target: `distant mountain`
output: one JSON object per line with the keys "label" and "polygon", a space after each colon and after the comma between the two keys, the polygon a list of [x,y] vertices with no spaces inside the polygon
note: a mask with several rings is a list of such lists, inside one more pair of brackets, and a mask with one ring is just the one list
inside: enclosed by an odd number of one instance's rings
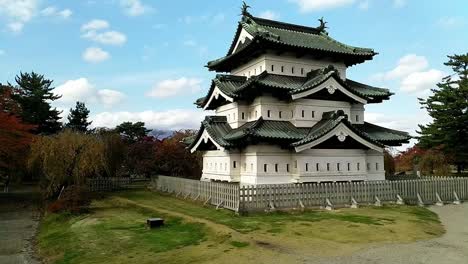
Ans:
{"label": "distant mountain", "polygon": [[163,130],[155,129],[151,131],[150,130],[149,135],[150,135],[158,139],[163,139],[168,137],[172,135],[175,131],[173,130]]}

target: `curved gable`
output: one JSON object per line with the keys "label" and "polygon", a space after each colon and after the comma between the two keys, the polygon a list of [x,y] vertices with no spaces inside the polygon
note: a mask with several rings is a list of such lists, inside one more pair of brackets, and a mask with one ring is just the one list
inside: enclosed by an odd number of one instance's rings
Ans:
{"label": "curved gable", "polygon": [[328,93],[331,96],[338,90],[351,99],[362,104],[367,104],[367,99],[357,95],[349,90],[342,82],[338,80],[335,74],[331,74],[324,80],[317,85],[313,85],[309,87],[303,88],[298,91],[293,91],[292,96],[293,101],[294,100],[306,97],[314,94],[318,92],[326,89]]}
{"label": "curved gable", "polygon": [[314,147],[320,144],[333,137],[337,137],[338,141],[345,142],[348,136],[350,137],[364,146],[368,147],[367,148],[375,150],[379,152],[383,152],[383,148],[375,143],[371,142],[360,135],[356,133],[345,124],[346,123],[341,122],[341,123],[331,130],[317,138],[309,142],[296,146],[295,147],[296,152],[300,152]]}

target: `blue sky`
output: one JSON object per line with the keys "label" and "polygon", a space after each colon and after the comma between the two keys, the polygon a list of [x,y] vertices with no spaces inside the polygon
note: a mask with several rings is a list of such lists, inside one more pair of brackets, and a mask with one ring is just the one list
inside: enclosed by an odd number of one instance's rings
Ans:
{"label": "blue sky", "polygon": [[[150,127],[164,129],[197,128],[203,114],[192,105],[195,99],[204,95],[214,74],[204,67],[207,61],[224,56],[231,42],[239,19],[241,0],[210,1],[206,0],[188,1],[111,0],[79,1],[29,0],[0,0],[0,82],[12,81],[20,71],[36,71],[53,80],[58,92],[65,95],[55,106],[67,110],[77,100],[86,101],[96,126],[112,126],[123,121],[144,120]],[[366,108],[366,120],[413,133],[417,123],[430,120],[419,108],[417,97],[427,96],[428,91],[449,69],[443,66],[447,54],[465,53],[468,40],[468,5],[466,0],[428,1],[417,0],[249,0],[251,14],[298,24],[318,26],[317,19],[323,16],[328,23],[330,36],[347,44],[375,49],[380,54],[372,61],[351,67],[348,71],[348,78],[388,88],[397,94],[381,105],[371,105]]]}

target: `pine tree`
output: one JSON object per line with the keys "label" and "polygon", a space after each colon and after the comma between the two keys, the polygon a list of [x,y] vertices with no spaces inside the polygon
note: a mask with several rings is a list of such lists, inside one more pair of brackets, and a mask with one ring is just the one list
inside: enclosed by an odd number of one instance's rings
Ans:
{"label": "pine tree", "polygon": [[75,109],[70,109],[70,112],[68,116],[68,122],[66,125],[66,127],[76,131],[85,132],[89,131],[88,130],[88,126],[93,122],[88,122],[88,119],[90,111],[88,110],[83,102],[76,102],[76,104]]}
{"label": "pine tree", "polygon": [[420,129],[420,146],[427,149],[436,147],[441,148],[444,154],[451,158],[458,168],[459,173],[468,160],[468,62],[468,54],[448,56],[449,60],[445,65],[451,67],[454,73],[444,78],[441,83],[437,83],[438,89],[432,89],[433,94],[426,99],[419,99],[423,109],[427,109],[429,115],[433,118],[433,122],[427,125],[419,125]]}
{"label": "pine tree", "polygon": [[44,76],[33,72],[31,73],[20,73],[20,75],[15,78],[17,84],[14,98],[20,105],[22,110],[21,117],[24,122],[38,126],[35,133],[40,134],[53,134],[61,130],[60,114],[61,112],[51,106],[51,102],[60,98],[61,97],[52,93],[53,87],[51,87],[53,81],[44,78]]}
{"label": "pine tree", "polygon": [[143,122],[134,122],[136,123],[128,122],[124,122],[116,127],[115,131],[121,135],[127,142],[132,143],[137,142],[141,140],[148,135],[148,134],[151,130],[145,128],[145,123]]}

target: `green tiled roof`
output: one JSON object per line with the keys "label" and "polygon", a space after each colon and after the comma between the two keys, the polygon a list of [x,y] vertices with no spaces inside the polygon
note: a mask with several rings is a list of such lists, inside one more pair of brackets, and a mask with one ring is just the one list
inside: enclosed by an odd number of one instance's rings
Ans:
{"label": "green tiled roof", "polygon": [[264,120],[262,117],[257,120],[252,122],[248,122],[238,128],[234,129],[224,136],[225,139],[229,141],[242,139],[248,136],[264,139],[296,140],[301,139],[309,128],[297,128],[291,123],[287,121],[280,121]]}
{"label": "green tiled roof", "polygon": [[342,123],[346,125],[350,129],[357,134],[369,142],[382,147],[384,144],[369,135],[365,132],[358,129],[348,121],[347,117],[342,110],[334,112],[328,112],[324,113],[321,121],[320,121],[314,126],[312,128],[308,135],[301,140],[292,144],[292,146],[300,146],[312,142],[326,134]]}
{"label": "green tiled roof", "polygon": [[224,116],[206,116],[202,122],[201,127],[197,135],[192,141],[189,147],[191,149],[201,137],[205,129],[212,139],[222,147],[229,147],[232,145],[223,138],[228,132],[232,130],[230,126],[227,122],[227,118]]}
{"label": "green tiled roof", "polygon": [[244,98],[245,92],[253,86],[256,86],[256,88],[263,87],[262,91],[267,92],[269,88],[284,92],[288,99],[292,95],[312,89],[321,84],[330,78],[333,78],[352,93],[360,97],[365,99],[370,103],[376,103],[388,99],[393,94],[387,89],[374,87],[347,79],[344,81],[340,78],[336,70],[332,69],[323,69],[310,72],[306,77],[291,76],[272,74],[265,72],[247,79],[246,77],[229,75],[217,75],[213,81],[207,96],[199,99],[194,103],[202,108],[207,102],[216,85],[224,94],[233,98]]}
{"label": "green tiled roof", "polygon": [[363,131],[371,137],[376,140],[384,143],[388,143],[393,141],[398,142],[405,142],[412,138],[407,132],[400,131],[386,128],[373,124],[366,122],[363,124],[356,124],[352,126],[354,126],[361,131]]}
{"label": "green tiled roof", "polygon": [[227,148],[236,148],[240,143],[250,138],[272,142],[276,139],[278,144],[281,142],[289,144],[290,148],[306,144],[315,140],[326,134],[342,123],[354,132],[369,142],[379,146],[397,146],[407,142],[411,137],[408,133],[400,131],[389,129],[368,123],[362,124],[351,124],[348,120],[346,115],[340,110],[335,112],[327,112],[323,114],[322,120],[317,123],[312,127],[308,128],[303,128],[295,127],[291,122],[267,120],[260,118],[256,121],[248,122],[238,128],[232,129],[224,116],[207,116],[203,122],[199,133],[192,142],[190,148],[198,141],[205,129],[212,139],[221,146]]}
{"label": "green tiled roof", "polygon": [[[239,23],[235,37],[226,56],[216,60],[208,62],[207,67],[214,71],[219,64],[231,59],[238,53],[249,50],[249,46],[253,50],[260,47],[259,43],[267,43],[274,47],[281,47],[289,49],[298,49],[325,53],[331,56],[360,57],[360,59],[352,59],[353,62],[345,63],[348,65],[370,59],[377,54],[372,49],[356,47],[344,44],[333,39],[325,32],[313,27],[309,27],[276,21],[255,17],[246,12]],[[242,29],[243,29],[253,36],[253,39],[247,39],[236,48],[236,43]]]}

